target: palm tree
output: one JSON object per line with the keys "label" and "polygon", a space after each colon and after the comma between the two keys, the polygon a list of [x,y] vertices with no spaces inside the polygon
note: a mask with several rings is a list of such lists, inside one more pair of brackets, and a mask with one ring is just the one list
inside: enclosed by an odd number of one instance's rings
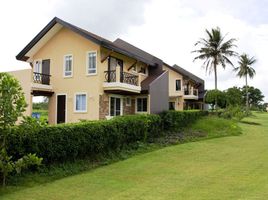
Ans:
{"label": "palm tree", "polygon": [[233,65],[232,63],[229,58],[230,57],[239,55],[234,51],[233,52],[232,48],[237,46],[233,43],[237,40],[235,39],[230,39],[225,42],[225,36],[222,36],[220,29],[221,28],[216,28],[211,30],[211,32],[210,32],[206,29],[207,38],[202,38],[194,45],[197,46],[201,46],[200,49],[193,51],[194,53],[198,53],[199,55],[194,58],[194,61],[198,59],[205,60],[203,64],[206,70],[210,73],[214,70],[215,80],[215,90],[217,90],[217,66],[220,65],[224,68],[226,67],[226,64],[230,64],[232,67]]}
{"label": "palm tree", "polygon": [[254,69],[254,68],[251,67],[257,60],[253,57],[250,58],[249,55],[248,55],[244,53],[239,58],[239,62],[238,60],[239,66],[233,69],[237,72],[237,76],[241,77],[245,77],[246,87],[246,107],[248,111],[249,106],[249,102],[248,85],[248,77],[252,79],[256,73]]}

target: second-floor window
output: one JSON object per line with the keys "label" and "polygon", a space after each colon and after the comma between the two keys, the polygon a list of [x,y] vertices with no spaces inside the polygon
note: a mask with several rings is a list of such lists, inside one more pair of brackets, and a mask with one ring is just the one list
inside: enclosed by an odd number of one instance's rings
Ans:
{"label": "second-floor window", "polygon": [[87,73],[88,75],[92,75],[97,74],[97,52],[88,52],[87,55]]}
{"label": "second-floor window", "polygon": [[64,76],[67,77],[71,77],[73,72],[73,56],[71,55],[65,55],[64,58]]}
{"label": "second-floor window", "polygon": [[176,86],[176,91],[181,91],[181,80],[176,80],[176,84],[175,82]]}
{"label": "second-floor window", "polygon": [[34,66],[34,72],[37,73],[42,73],[42,61],[38,60],[39,61],[35,61]]}

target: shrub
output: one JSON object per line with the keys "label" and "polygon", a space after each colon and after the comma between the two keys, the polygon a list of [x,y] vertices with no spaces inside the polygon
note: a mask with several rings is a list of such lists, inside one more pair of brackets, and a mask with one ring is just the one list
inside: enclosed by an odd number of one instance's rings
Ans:
{"label": "shrub", "polygon": [[230,106],[227,108],[219,114],[219,116],[224,118],[227,119],[234,119],[239,121],[243,119],[245,117],[250,115],[250,112],[245,110],[245,109],[239,106]]}
{"label": "shrub", "polygon": [[[158,137],[162,133],[161,120],[160,116],[156,115],[136,115],[132,116],[117,117],[111,120],[105,121],[100,121],[84,122],[73,124],[56,125],[54,126],[40,127],[33,123],[27,126],[22,125],[14,129],[8,137],[8,152],[14,157],[19,157],[28,153],[34,153],[43,158],[44,163],[49,164],[54,162],[58,162],[88,157],[94,158],[98,155],[102,154],[106,154],[112,151],[120,150],[122,148],[126,145],[140,141],[146,142],[148,138]],[[32,125],[33,129],[30,128]]]}
{"label": "shrub", "polygon": [[177,131],[187,126],[202,116],[208,115],[208,112],[206,111],[166,111],[161,114],[162,121],[164,130],[167,131]]}
{"label": "shrub", "polygon": [[138,142],[150,142],[152,139],[161,137],[165,133],[169,131],[177,131],[191,123],[200,117],[207,114],[207,112],[199,111],[186,111],[182,112],[174,111],[168,111],[158,115],[137,115],[116,117],[110,120],[94,121],[85,121],[77,123],[48,126],[44,126],[37,121],[28,119],[18,127],[14,128],[12,132],[8,137],[8,152],[15,158],[19,158],[28,153],[36,153],[36,155],[42,157],[45,165],[50,164],[65,161],[72,161],[76,159],[82,159],[86,158],[93,159],[97,159],[110,153],[119,151],[125,147]]}

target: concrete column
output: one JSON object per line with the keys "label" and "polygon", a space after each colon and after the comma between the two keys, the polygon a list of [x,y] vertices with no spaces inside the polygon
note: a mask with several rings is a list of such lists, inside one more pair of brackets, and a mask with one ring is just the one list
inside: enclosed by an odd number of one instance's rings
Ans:
{"label": "concrete column", "polygon": [[120,82],[120,80],[121,74],[120,76],[121,70],[119,65],[117,65],[116,68],[116,82]]}

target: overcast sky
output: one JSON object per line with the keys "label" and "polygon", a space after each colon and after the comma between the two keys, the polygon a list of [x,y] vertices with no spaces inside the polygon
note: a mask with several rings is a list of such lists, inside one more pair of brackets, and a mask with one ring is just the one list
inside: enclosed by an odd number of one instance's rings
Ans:
{"label": "overcast sky", "polygon": [[[268,37],[268,0],[262,0],[189,0],[137,0],[133,1],[125,0],[26,0],[10,0],[1,2],[0,11],[0,22],[1,26],[0,39],[0,71],[8,71],[28,67],[27,63],[16,61],[15,57],[36,34],[55,16],[74,24],[113,41],[119,37],[152,54],[162,59],[170,65],[176,64],[197,75],[206,80],[206,89],[212,89],[214,86],[214,76],[207,74],[201,66],[201,62],[193,62],[194,55],[190,52],[195,49],[194,44],[199,38],[205,36],[204,30],[219,26],[223,33],[228,33],[227,38],[236,38],[238,47],[236,51],[240,53],[247,53],[252,56],[256,57],[258,61],[255,66],[257,74],[255,78],[249,81],[250,85],[260,88],[266,97],[265,101],[268,101],[268,63],[267,55]],[[237,78],[232,71],[232,67],[228,66],[225,70],[219,70],[219,81],[218,85],[219,89],[226,89],[233,86],[242,86],[245,80]],[[233,62],[237,66],[237,60]]]}

